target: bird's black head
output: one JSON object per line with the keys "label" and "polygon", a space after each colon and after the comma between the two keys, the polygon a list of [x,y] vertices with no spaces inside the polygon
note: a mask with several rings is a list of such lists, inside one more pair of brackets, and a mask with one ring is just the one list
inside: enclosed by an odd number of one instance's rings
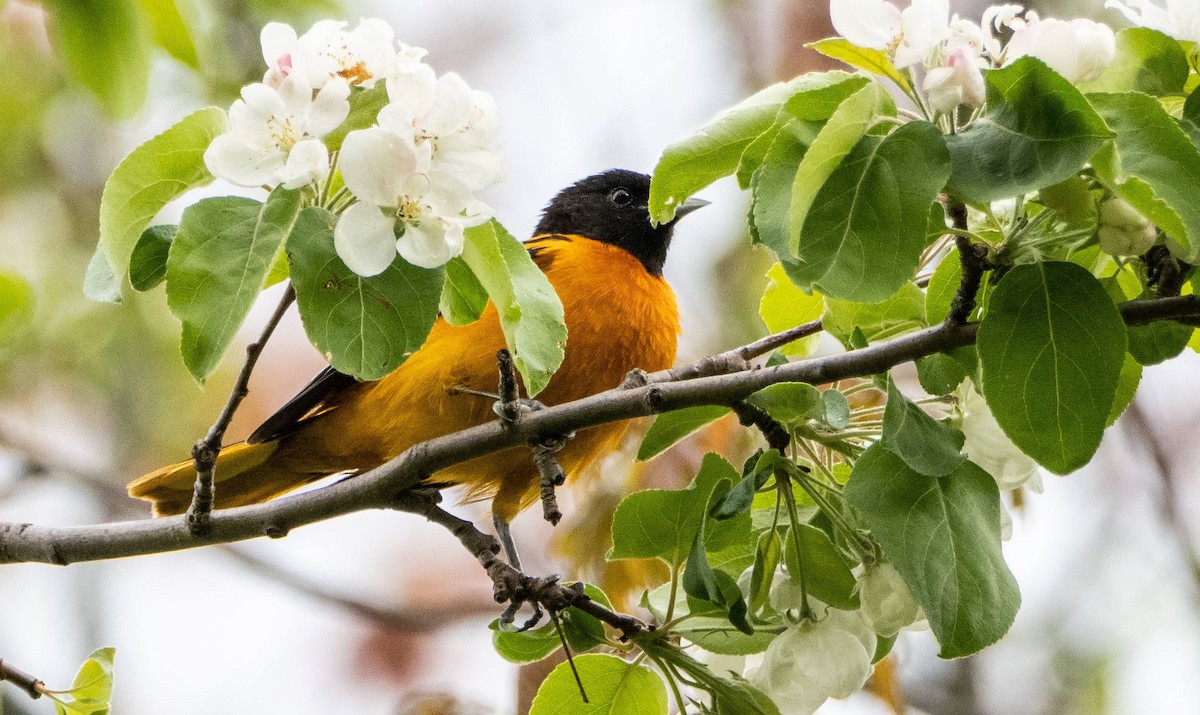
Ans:
{"label": "bird's black head", "polygon": [[547,206],[535,234],[575,234],[620,247],[638,259],[651,275],[661,275],[675,224],[683,215],[708,203],[693,199],[679,206],[674,221],[653,226],[647,209],[651,177],[633,171],[613,169],[586,178],[562,190]]}

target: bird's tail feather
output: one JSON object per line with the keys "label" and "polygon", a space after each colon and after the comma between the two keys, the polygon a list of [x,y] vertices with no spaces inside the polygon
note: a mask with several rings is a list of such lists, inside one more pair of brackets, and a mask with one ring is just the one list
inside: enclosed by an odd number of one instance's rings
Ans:
{"label": "bird's tail feather", "polygon": [[[281,444],[276,441],[255,444],[239,443],[223,448],[217,460],[215,471],[215,508],[226,508],[263,502],[299,487],[322,475],[288,470],[281,460],[268,460]],[[185,513],[191,501],[195,476],[194,464],[190,460],[161,468],[139,478],[128,485],[128,493],[133,497],[151,501],[155,517]]]}

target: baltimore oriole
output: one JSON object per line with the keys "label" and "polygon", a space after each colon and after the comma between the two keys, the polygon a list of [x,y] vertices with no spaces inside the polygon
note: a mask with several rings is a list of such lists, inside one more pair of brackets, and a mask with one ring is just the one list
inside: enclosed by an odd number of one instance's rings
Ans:
{"label": "baltimore oriole", "polygon": [[[215,469],[215,507],[222,508],[262,502],[331,474],[362,472],[390,460],[414,444],[496,419],[491,402],[461,391],[495,392],[497,381],[496,352],[506,345],[495,307],[490,303],[477,321],[457,328],[439,318],[423,346],[396,370],[378,381],[364,383],[328,368],[243,442],[222,449]],[[708,202],[692,199],[680,206],[673,222],[653,226],[648,211],[650,177],[632,171],[610,170],[582,180],[560,192],[547,206],[532,238],[524,244],[561,299],[568,333],[563,363],[537,399],[548,406],[567,402],[616,386],[631,369],[662,370],[673,364],[680,325],[674,292],[661,275],[676,220]],[[438,473],[437,482],[466,486],[470,499],[491,497],[493,514],[500,527],[539,498],[539,476],[528,449],[513,449],[466,462]],[[191,460],[154,471],[128,484],[130,496],[152,501],[155,515],[181,514],[189,506],[195,476]],[[628,425],[623,422],[581,430],[556,456],[569,480],[618,442]]]}

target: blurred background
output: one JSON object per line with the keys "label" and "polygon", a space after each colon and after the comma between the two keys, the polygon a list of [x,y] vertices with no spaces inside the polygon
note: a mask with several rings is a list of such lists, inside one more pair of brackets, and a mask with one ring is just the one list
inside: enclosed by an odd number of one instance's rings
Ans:
{"label": "blurred background", "polygon": [[[289,21],[301,32],[318,18],[383,17],[405,43],[425,47],[437,71],[454,71],[498,100],[509,178],[483,196],[514,235],[528,235],[545,203],[560,187],[614,165],[649,172],[664,146],[691,133],[716,112],[771,82],[830,65],[803,44],[832,34],[826,3],[815,0],[614,0],[599,2],[439,0],[138,0],[148,16],[180,8],[189,43],[161,36],[152,52],[148,101],[132,120],[112,121],[64,67],[40,3],[8,0],[0,9],[0,272],[30,284],[30,323],[0,342],[0,520],[66,525],[145,517],[145,508],[124,496],[122,484],[149,469],[182,458],[215,417],[233,382],[237,350],[202,391],[191,381],[178,356],[178,327],[158,289],[113,306],[90,303],[81,295],[82,274],[96,243],[98,205],[105,178],[125,153],[197,107],[229,105],[242,85],[262,77],[257,31],[269,20]],[[117,646],[116,713],[522,713],[547,665],[518,669],[494,655],[487,624],[497,613],[486,577],[448,534],[406,514],[362,513],[294,531],[287,539],[65,568],[25,565],[0,567],[0,656],[63,688],[90,650]],[[905,634],[869,692],[824,706],[823,713],[1194,713],[1200,698],[1200,490],[1195,426],[1200,420],[1200,357],[1191,353],[1147,370],[1135,404],[1112,430],[1091,466],[1067,478],[1047,477],[1044,494],[1019,495],[1008,557],[1025,602],[1007,639],[974,658],[941,662],[929,633]],[[514,525],[530,573],[561,573],[597,582],[631,608],[642,588],[664,576],[652,563],[603,564],[610,514],[622,495],[637,487],[682,487],[708,449],[736,458],[748,448],[745,430],[722,421],[647,465],[632,465],[631,453],[613,456],[589,479],[562,494],[567,520],[552,530],[531,511]],[[756,312],[770,258],[749,248],[743,221],[747,198],[727,179],[701,193],[715,205],[681,227],[665,274],[679,293],[684,323],[680,362],[741,344],[765,333]],[[292,312],[267,349],[228,440],[241,439],[323,366]],[[1040,3],[1043,16],[1120,19],[1094,1]],[[243,342],[256,334],[277,300],[277,288],[265,294],[244,328]],[[0,707],[6,715],[52,711],[9,689]],[[957,1],[952,10],[977,19],[983,4]],[[457,511],[483,525],[489,519],[476,504]],[[165,210],[162,221],[177,220],[181,202]],[[205,194],[235,192],[215,184]]]}

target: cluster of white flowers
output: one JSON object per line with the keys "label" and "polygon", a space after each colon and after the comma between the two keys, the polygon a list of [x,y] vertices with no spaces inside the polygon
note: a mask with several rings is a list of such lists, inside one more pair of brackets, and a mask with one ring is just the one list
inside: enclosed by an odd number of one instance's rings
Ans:
{"label": "cluster of white flowers", "polygon": [[[806,599],[812,616],[793,623],[771,642],[764,654],[745,657],[711,656],[707,659],[714,672],[741,674],[776,703],[782,713],[790,715],[810,715],[830,698],[847,698],[861,689],[870,676],[879,635],[894,637],[901,629],[918,630],[928,628],[922,613],[895,567],[884,561],[857,570],[861,608],[853,610],[836,609],[810,596]],[[799,613],[805,600],[799,586],[781,571],[774,574],[768,603],[777,614],[788,614],[789,618]],[[737,581],[747,599],[752,569],[747,569]]]}
{"label": "cluster of white flowers", "polygon": [[[504,171],[502,155],[494,145],[497,129],[496,105],[489,95],[472,89],[455,73],[439,77],[423,60],[426,50],[395,43],[393,29],[380,19],[365,19],[351,31],[344,22],[320,21],[302,36],[283,23],[268,23],[260,37],[267,70],[262,82],[246,86],[229,111],[230,131],[216,138],[205,153],[206,165],[213,174],[240,186],[295,189],[324,183],[335,166],[356,202],[344,211],[335,230],[336,252],[355,273],[368,277],[386,270],[398,252],[407,262],[431,269],[462,253],[464,228],[486,221],[492,213],[473,193],[501,180]],[[351,93],[374,87],[381,79],[385,84],[388,102],[380,111],[375,126],[350,132],[344,139],[335,163],[323,139],[349,116]]]}
{"label": "cluster of white flowers", "polygon": [[[985,101],[985,87],[981,69],[1006,65],[1027,54],[1038,58],[1072,82],[1083,82],[1097,78],[1115,55],[1115,38],[1110,27],[1082,18],[1065,21],[1039,17],[1035,11],[1025,11],[1021,5],[1009,4],[988,7],[979,25],[949,13],[949,0],[914,0],[904,11],[884,0],[835,0],[830,4],[833,26],[844,38],[861,47],[887,51],[899,69],[921,64],[927,69],[922,87],[935,111],[948,112],[959,106],[980,107]],[[1014,32],[1007,45],[1003,45],[995,34],[1005,26]]]}

